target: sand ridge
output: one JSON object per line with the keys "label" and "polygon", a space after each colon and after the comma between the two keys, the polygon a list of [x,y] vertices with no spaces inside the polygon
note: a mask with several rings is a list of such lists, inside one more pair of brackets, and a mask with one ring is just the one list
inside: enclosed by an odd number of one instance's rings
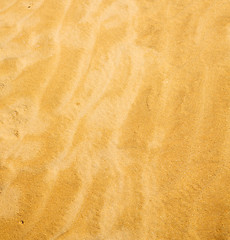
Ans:
{"label": "sand ridge", "polygon": [[174,1],[128,0],[0,0],[0,240],[213,240],[230,238],[230,194],[229,190],[230,120],[230,0],[178,0]]}

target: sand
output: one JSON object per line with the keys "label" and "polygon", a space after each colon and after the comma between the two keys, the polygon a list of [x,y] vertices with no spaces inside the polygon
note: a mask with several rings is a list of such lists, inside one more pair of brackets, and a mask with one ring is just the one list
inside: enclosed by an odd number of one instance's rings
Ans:
{"label": "sand", "polygon": [[230,240],[230,0],[30,0],[0,0],[0,240]]}

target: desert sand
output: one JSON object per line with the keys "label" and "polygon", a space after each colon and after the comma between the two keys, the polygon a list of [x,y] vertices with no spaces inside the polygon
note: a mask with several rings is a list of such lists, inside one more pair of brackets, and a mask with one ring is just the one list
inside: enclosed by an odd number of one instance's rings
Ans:
{"label": "desert sand", "polygon": [[230,0],[50,0],[0,0],[0,240],[230,240]]}

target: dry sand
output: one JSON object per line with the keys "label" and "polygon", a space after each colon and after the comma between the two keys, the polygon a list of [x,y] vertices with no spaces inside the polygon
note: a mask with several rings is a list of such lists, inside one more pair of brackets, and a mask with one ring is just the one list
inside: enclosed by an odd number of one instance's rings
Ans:
{"label": "dry sand", "polygon": [[0,240],[230,240],[230,0],[0,0],[0,214]]}

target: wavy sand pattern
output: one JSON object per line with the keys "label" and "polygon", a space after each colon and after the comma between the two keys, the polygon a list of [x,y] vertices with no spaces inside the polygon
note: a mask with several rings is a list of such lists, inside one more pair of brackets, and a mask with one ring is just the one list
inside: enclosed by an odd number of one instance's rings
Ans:
{"label": "wavy sand pattern", "polygon": [[230,0],[160,0],[0,0],[0,230],[0,240],[230,240]]}

